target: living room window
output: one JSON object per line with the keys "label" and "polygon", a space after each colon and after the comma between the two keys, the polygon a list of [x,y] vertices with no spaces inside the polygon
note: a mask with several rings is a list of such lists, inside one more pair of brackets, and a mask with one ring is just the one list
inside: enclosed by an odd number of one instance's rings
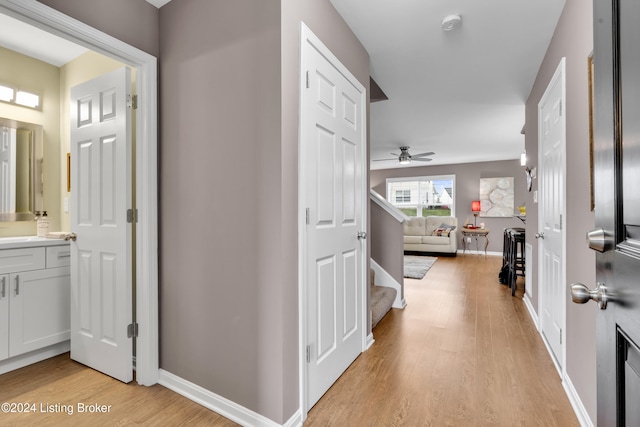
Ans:
{"label": "living room window", "polygon": [[411,217],[436,215],[441,216],[455,216],[455,175],[446,175],[442,176],[432,176],[401,178],[388,178],[386,182],[387,190],[387,200],[400,209],[406,215]]}

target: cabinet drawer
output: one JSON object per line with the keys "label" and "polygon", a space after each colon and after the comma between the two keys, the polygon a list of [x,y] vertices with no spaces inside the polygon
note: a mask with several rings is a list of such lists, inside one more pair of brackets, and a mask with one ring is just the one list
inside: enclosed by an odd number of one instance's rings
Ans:
{"label": "cabinet drawer", "polygon": [[0,274],[13,273],[32,270],[45,269],[45,247],[37,247],[35,248],[24,248],[0,250]]}
{"label": "cabinet drawer", "polygon": [[46,248],[46,267],[49,268],[69,266],[70,264],[70,245],[65,245],[61,246],[50,246]]}

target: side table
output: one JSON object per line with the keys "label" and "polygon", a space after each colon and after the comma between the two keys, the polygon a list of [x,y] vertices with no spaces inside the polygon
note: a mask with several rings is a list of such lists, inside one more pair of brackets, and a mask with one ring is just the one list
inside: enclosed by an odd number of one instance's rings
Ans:
{"label": "side table", "polygon": [[489,241],[488,239],[488,235],[490,231],[488,228],[472,228],[462,227],[461,231],[462,239],[463,255],[466,251],[468,242],[467,243],[468,238],[474,238],[476,242],[476,249],[479,253],[479,246],[478,239],[479,237],[484,238],[485,242],[484,246],[485,256],[486,258],[487,254],[487,249]]}

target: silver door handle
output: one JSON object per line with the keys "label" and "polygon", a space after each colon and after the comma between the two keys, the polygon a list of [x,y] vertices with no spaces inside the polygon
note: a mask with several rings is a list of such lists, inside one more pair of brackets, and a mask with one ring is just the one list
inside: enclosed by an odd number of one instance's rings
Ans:
{"label": "silver door handle", "polygon": [[19,294],[19,285],[20,287],[19,275],[16,275],[15,278],[15,296],[18,296]]}
{"label": "silver door handle", "polygon": [[571,285],[571,291],[572,299],[574,303],[582,304],[586,303],[590,300],[597,302],[600,309],[606,309],[607,303],[610,299],[610,295],[607,293],[607,289],[605,285],[599,282],[594,290],[590,290],[587,286],[581,283],[575,283]]}
{"label": "silver door handle", "polygon": [[367,233],[363,231],[359,231],[357,234],[357,238],[360,240],[366,239],[367,237]]}
{"label": "silver door handle", "polygon": [[540,232],[542,233],[536,233],[534,237],[537,239],[544,239],[544,232]]}
{"label": "silver door handle", "polygon": [[76,241],[77,235],[76,233],[72,232],[65,236],[64,240],[68,241],[69,240]]}
{"label": "silver door handle", "polygon": [[613,240],[612,236],[607,234],[603,228],[597,228],[588,232],[586,237],[589,248],[599,252],[604,252],[609,249],[613,247]]}

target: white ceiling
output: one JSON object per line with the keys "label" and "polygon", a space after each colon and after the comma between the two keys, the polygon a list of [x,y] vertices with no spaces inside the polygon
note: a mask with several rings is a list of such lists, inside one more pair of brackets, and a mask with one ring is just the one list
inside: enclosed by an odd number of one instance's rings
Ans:
{"label": "white ceiling", "polygon": [[0,46],[10,49],[59,67],[67,63],[88,50],[78,45],[6,15],[0,13]]}
{"label": "white ceiling", "polygon": [[[524,148],[524,137],[521,133],[525,119],[524,106],[564,5],[565,0],[404,0],[400,1],[330,0],[370,54],[370,74],[390,99],[371,104],[370,147],[372,160],[390,158],[390,153],[399,153],[399,146],[409,145],[413,154],[431,151],[436,153],[429,165],[512,159],[519,158]],[[462,15],[462,24],[456,31],[444,32],[441,28],[442,18],[451,14]],[[386,162],[372,162],[372,169],[398,168],[397,159]],[[425,162],[412,162],[411,166],[424,166]]]}
{"label": "white ceiling", "polygon": [[[392,158],[391,153],[399,153],[399,147],[408,145],[412,154],[435,151],[432,163],[414,162],[404,167],[512,159],[518,159],[524,148],[524,137],[521,133],[525,118],[524,106],[566,0],[405,0],[393,2],[364,0],[330,0],[370,54],[370,74],[390,99],[371,104],[370,144],[372,160]],[[0,45],[58,66],[63,65],[83,53],[86,49],[0,13]],[[462,26],[455,31],[445,33],[441,28],[442,18],[453,13],[462,15]],[[396,159],[372,162],[372,170],[399,167]],[[170,0],[146,0],[158,8]]]}

